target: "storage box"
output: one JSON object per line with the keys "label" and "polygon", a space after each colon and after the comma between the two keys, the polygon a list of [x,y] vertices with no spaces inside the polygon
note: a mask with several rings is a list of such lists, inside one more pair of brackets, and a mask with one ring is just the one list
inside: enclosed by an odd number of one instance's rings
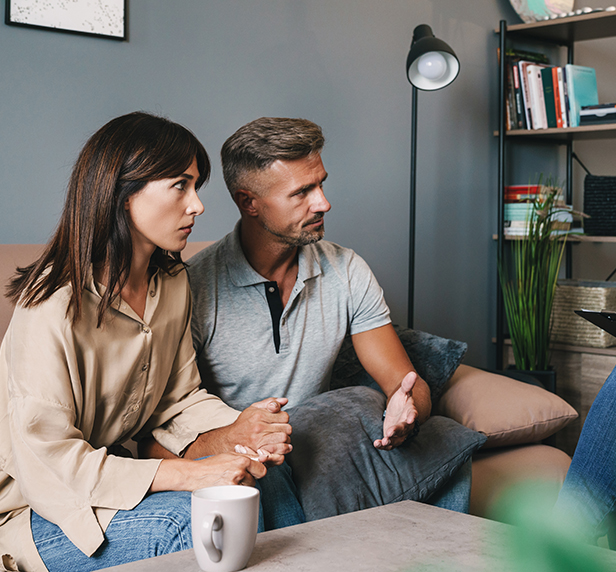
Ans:
{"label": "storage box", "polygon": [[616,338],[573,312],[576,310],[583,309],[598,311],[605,310],[616,311],[616,283],[612,282],[569,280],[559,280],[556,288],[552,316],[552,342],[589,347],[603,348],[616,345]]}
{"label": "storage box", "polygon": [[589,174],[585,176],[584,187],[584,213],[591,217],[584,220],[584,230],[587,235],[596,236],[612,236],[616,235],[616,176],[597,176]]}

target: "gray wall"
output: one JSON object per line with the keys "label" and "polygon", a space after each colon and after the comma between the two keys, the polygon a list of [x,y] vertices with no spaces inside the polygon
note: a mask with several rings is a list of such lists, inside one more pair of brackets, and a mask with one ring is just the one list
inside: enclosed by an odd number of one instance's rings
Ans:
{"label": "gray wall", "polygon": [[192,237],[196,240],[215,240],[229,231],[238,215],[224,187],[217,158],[221,143],[239,126],[261,115],[304,116],[322,125],[328,140],[323,159],[330,174],[325,190],[334,208],[327,217],[327,238],[355,249],[369,262],[383,287],[396,323],[406,323],[410,92],[403,68],[415,25],[426,23],[455,49],[462,64],[459,78],[445,90],[419,96],[419,115],[416,328],[469,342],[468,363],[484,367],[492,364],[494,327],[495,249],[491,236],[496,228],[496,145],[492,132],[496,125],[496,28],[500,18],[520,22],[506,0],[208,0],[129,0],[129,41],[124,43],[47,31],[2,26],[0,30],[0,173],[0,243],[45,242],[52,232],[60,212],[71,165],[86,138],[111,117],[139,109],[160,113],[193,129],[216,162],[210,185],[202,192],[206,208]]}

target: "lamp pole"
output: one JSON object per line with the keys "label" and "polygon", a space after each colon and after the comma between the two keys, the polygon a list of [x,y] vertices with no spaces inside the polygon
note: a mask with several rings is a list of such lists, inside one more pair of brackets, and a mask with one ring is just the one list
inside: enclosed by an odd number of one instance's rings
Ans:
{"label": "lamp pole", "polygon": [[407,323],[407,327],[412,329],[414,324],[414,294],[415,272],[415,248],[416,226],[416,193],[417,135],[417,106],[418,90],[413,84],[412,88],[411,107],[411,135],[410,158],[410,214],[409,218],[410,222],[409,229],[409,262]]}

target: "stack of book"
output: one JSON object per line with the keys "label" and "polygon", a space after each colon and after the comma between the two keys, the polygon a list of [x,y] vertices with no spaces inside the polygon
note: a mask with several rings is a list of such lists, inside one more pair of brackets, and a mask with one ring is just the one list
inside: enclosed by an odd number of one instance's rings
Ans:
{"label": "stack of book", "polygon": [[[504,206],[504,237],[527,236],[536,200],[541,198],[542,192],[546,192],[542,185],[514,185],[505,187]],[[563,200],[559,199],[556,204],[561,206],[563,210],[559,210],[552,215],[553,225],[553,234],[562,234],[571,232],[573,218],[570,207],[565,204]]]}
{"label": "stack of book", "polygon": [[563,67],[550,65],[546,55],[538,53],[518,50],[506,50],[507,88],[506,122],[508,130],[521,129],[538,129],[576,127],[580,125],[580,114],[582,107],[598,105],[596,74],[593,68],[568,64]]}
{"label": "stack of book", "polygon": [[504,236],[524,236],[528,234],[528,227],[533,207],[533,203],[540,195],[540,185],[514,185],[505,187],[504,206]]}

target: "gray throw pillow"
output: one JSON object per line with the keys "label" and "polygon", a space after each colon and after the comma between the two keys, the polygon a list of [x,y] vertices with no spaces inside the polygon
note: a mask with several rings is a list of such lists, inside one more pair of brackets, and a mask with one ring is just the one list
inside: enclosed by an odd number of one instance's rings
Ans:
{"label": "gray throw pillow", "polygon": [[404,500],[426,501],[440,489],[486,440],[485,435],[469,429],[446,417],[432,416],[422,425],[419,433],[399,447],[390,451],[381,451],[374,448],[374,440],[382,437],[382,414],[385,404],[385,395],[367,387],[349,387],[318,395],[288,410],[293,431],[292,439],[293,451],[286,458],[293,471],[293,479],[297,486],[302,506],[309,521]]}
{"label": "gray throw pillow", "polygon": [[[416,330],[394,326],[396,331],[405,349],[418,373],[426,382],[430,389],[432,401],[436,402],[442,393],[445,385],[465,356],[467,349],[467,343],[444,338]],[[354,350],[350,335],[344,341],[333,368],[330,390],[346,387],[361,385],[378,388],[375,381],[366,373]]]}

